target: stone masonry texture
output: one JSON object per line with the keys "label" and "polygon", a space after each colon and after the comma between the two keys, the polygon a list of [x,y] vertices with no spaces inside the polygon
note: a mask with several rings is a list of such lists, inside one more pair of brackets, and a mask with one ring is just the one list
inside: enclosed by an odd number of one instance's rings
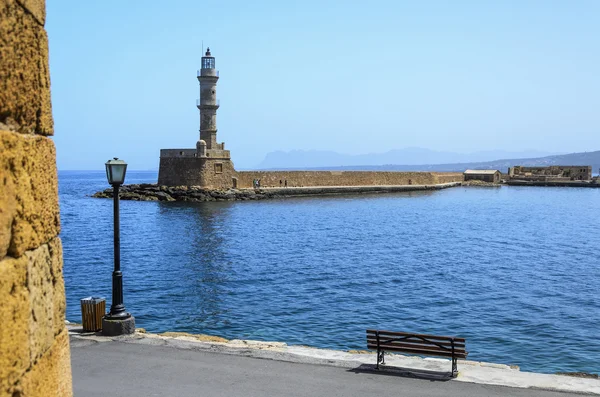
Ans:
{"label": "stone masonry texture", "polygon": [[48,62],[48,44],[46,32],[43,25],[45,17],[43,2],[34,0],[18,2],[14,0],[0,0],[0,122],[6,126],[2,129],[7,129],[25,133],[33,133],[43,135],[53,135],[53,129],[50,96],[50,82]]}
{"label": "stone masonry texture", "polygon": [[201,158],[165,157],[161,157],[158,178],[158,183],[163,185],[176,186],[184,185],[191,186],[202,186],[202,170],[203,162]]}
{"label": "stone masonry texture", "polygon": [[[210,189],[214,189],[231,188],[233,184],[233,178],[236,174],[232,161],[228,159],[219,159],[191,157],[161,157],[159,170],[158,181],[159,185],[176,186],[201,186]],[[215,164],[220,164],[219,172],[216,172]]]}
{"label": "stone masonry texture", "polygon": [[236,173],[238,178],[238,187],[243,188],[252,187],[252,181],[259,178],[261,187],[279,187],[281,181],[291,187],[322,186],[363,186],[386,185],[428,185],[460,181],[464,178],[461,173],[404,172],[366,171],[241,171]]}
{"label": "stone masonry texture", "polygon": [[46,3],[42,0],[0,0],[0,319],[0,397],[57,396],[72,396],[72,385],[68,334],[65,325],[65,292],[62,268],[62,247],[58,234],[60,230],[55,145],[49,137],[54,132],[51,110],[47,36],[44,28]]}
{"label": "stone masonry texture", "polygon": [[48,241],[59,233],[60,229],[58,201],[57,178],[55,159],[55,149],[53,141],[45,137],[19,134],[13,132],[0,130],[0,145],[2,152],[0,159],[0,199],[3,203],[0,212],[0,258],[7,253],[13,256],[20,256],[26,251]]}

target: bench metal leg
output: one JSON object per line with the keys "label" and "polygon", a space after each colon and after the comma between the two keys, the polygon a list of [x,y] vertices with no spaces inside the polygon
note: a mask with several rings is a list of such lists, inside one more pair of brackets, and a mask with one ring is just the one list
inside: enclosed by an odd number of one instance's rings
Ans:
{"label": "bench metal leg", "polygon": [[376,369],[379,369],[379,364],[385,364],[385,356],[384,358],[385,353],[383,350],[379,349],[378,348],[377,355],[377,362]]}
{"label": "bench metal leg", "polygon": [[456,377],[458,373],[457,366],[457,360],[456,358],[452,358],[452,377]]}
{"label": "bench metal leg", "polygon": [[455,356],[455,342],[454,338],[451,339],[452,363],[452,373],[451,375],[453,378],[456,377],[458,372],[457,367],[457,360]]}
{"label": "bench metal leg", "polygon": [[384,357],[384,352],[381,348],[379,331],[376,332],[377,344],[377,360],[376,369],[379,370],[379,365],[380,363],[385,364]]}

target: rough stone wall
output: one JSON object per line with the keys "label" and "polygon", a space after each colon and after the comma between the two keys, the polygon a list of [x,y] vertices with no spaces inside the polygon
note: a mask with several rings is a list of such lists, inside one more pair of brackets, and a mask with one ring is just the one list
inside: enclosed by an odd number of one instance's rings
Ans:
{"label": "rough stone wall", "polygon": [[60,230],[55,147],[49,136],[53,134],[48,63],[48,47],[45,29],[45,4],[43,0],[0,0],[0,319],[0,396],[72,396],[70,358],[68,335],[64,322],[65,310],[65,294],[62,270],[62,247],[58,234]]}
{"label": "rough stone wall", "polygon": [[[233,187],[233,182],[232,178],[236,175],[233,164],[231,160],[225,159],[195,158],[189,157],[161,157],[160,161],[158,181],[158,185],[175,186],[201,186],[208,189],[225,189]],[[220,167],[215,168],[215,164],[220,164]]]}
{"label": "rough stone wall", "polygon": [[160,152],[160,156],[161,158],[166,157],[198,157],[197,154],[197,149],[195,148],[187,148],[183,149],[161,149]]}
{"label": "rough stone wall", "polygon": [[233,188],[233,177],[237,176],[232,160],[222,159],[205,159],[202,170],[203,174],[203,186],[209,189],[216,189]]}
{"label": "rough stone wall", "polygon": [[427,185],[462,181],[463,177],[461,173],[404,172],[356,171],[242,171],[237,173],[239,188],[250,188],[254,179],[260,179],[261,187],[280,186],[280,181],[287,181],[289,187],[306,186],[362,186],[385,185]]}
{"label": "rough stone wall", "polygon": [[554,178],[566,178],[572,180],[591,180],[592,176],[592,166],[583,166],[577,165],[573,166],[569,166],[555,165],[557,166],[539,167],[533,167],[517,166],[509,168],[509,174],[513,177],[518,179],[543,180]]}
{"label": "rough stone wall", "polygon": [[463,174],[458,172],[435,172],[431,174],[433,174],[438,184],[457,182],[463,181]]}
{"label": "rough stone wall", "polygon": [[177,186],[202,186],[202,158],[182,157],[161,157],[160,160],[158,180],[158,185]]}

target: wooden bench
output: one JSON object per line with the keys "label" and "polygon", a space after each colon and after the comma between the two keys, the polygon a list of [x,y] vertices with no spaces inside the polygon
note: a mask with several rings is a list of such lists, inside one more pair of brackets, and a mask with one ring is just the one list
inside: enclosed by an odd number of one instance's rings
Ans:
{"label": "wooden bench", "polygon": [[452,377],[456,376],[458,372],[457,367],[457,359],[466,359],[468,353],[465,349],[465,339],[456,337],[396,332],[368,329],[366,333],[368,349],[377,350],[377,364],[376,368],[379,369],[379,364],[385,364],[385,360],[384,355],[386,351],[391,352],[399,352],[419,355],[449,357],[452,361]]}

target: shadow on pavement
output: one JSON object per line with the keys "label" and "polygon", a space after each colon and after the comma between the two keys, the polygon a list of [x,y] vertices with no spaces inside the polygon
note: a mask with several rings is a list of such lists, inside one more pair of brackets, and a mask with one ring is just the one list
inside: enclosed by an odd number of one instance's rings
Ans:
{"label": "shadow on pavement", "polygon": [[348,370],[348,372],[353,372],[358,374],[365,373],[389,376],[403,377],[417,379],[421,379],[433,381],[448,381],[452,379],[452,376],[450,372],[442,372],[417,369],[412,369],[401,367],[389,367],[381,365],[379,371],[374,365],[368,364],[361,364],[359,367]]}

